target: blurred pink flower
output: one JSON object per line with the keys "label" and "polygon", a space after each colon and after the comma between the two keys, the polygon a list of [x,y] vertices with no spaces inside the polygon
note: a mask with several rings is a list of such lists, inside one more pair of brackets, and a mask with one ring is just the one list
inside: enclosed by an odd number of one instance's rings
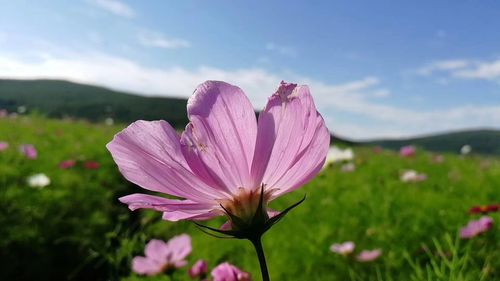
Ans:
{"label": "blurred pink flower", "polygon": [[377,146],[373,147],[373,152],[376,154],[380,154],[383,150],[384,149],[380,146]]}
{"label": "blurred pink flower", "polygon": [[381,256],[382,252],[382,250],[380,249],[375,249],[373,250],[364,250],[355,258],[360,262],[368,262],[373,261],[377,259]]}
{"label": "blurred pink flower", "polygon": [[9,147],[9,143],[7,142],[2,142],[4,141],[0,142],[0,151],[4,151],[5,150]]}
{"label": "blurred pink flower", "polygon": [[33,145],[29,144],[24,144],[19,147],[19,150],[26,158],[31,159],[36,159],[38,154],[36,149]]}
{"label": "blurred pink flower", "polygon": [[146,189],[182,198],[178,200],[143,194],[133,194],[120,198],[121,202],[128,204],[131,210],[146,208],[163,212],[163,219],[172,221],[185,220],[204,220],[227,214],[232,219],[232,227],[241,229],[254,222],[257,213],[260,221],[268,221],[267,204],[278,197],[299,188],[312,179],[322,168],[329,147],[330,135],[321,116],[317,111],[307,86],[299,86],[282,82],[277,92],[270,97],[257,122],[253,106],[240,88],[223,82],[208,81],[198,87],[188,101],[187,110],[190,122],[180,137],[166,121],[137,121],[116,135],[107,147],[125,178]]}
{"label": "blurred pink flower", "polygon": [[415,147],[410,145],[406,146],[404,146],[400,148],[400,156],[405,157],[413,157],[415,155],[416,151]]}
{"label": "blurred pink flower", "polygon": [[335,244],[331,245],[330,250],[335,253],[346,256],[347,255],[351,254],[354,251],[355,247],[355,243],[351,241],[349,241],[339,244]]}
{"label": "blurred pink flower", "polygon": [[145,248],[145,256],[137,256],[132,259],[132,267],[133,271],[139,274],[152,276],[161,273],[165,273],[170,274],[178,268],[185,266],[188,262],[184,259],[190,254],[192,249],[191,244],[191,237],[186,234],[184,234],[174,237],[165,243],[164,241],[153,239],[149,241]]}
{"label": "blurred pink flower", "polygon": [[75,166],[76,162],[75,160],[64,160],[66,161],[62,161],[59,165],[59,168],[62,169],[69,169]]}
{"label": "blurred pink flower", "polygon": [[401,175],[400,180],[403,182],[409,182],[413,183],[420,182],[427,180],[427,175],[422,173],[419,173],[413,170],[407,170]]}
{"label": "blurred pink flower", "polygon": [[84,168],[90,170],[95,170],[100,168],[100,164],[98,162],[94,161],[87,161],[85,162],[84,163]]}
{"label": "blurred pink flower", "polygon": [[4,118],[8,117],[8,111],[4,109],[0,109],[0,118]]}
{"label": "blurred pink flower", "polygon": [[213,280],[214,281],[251,281],[251,277],[250,274],[241,270],[235,266],[226,262],[219,265],[213,269],[211,273]]}
{"label": "blurred pink flower", "polygon": [[205,278],[208,272],[208,266],[206,261],[202,260],[198,260],[189,270],[188,272],[189,276],[193,279],[201,279]]}
{"label": "blurred pink flower", "polygon": [[466,226],[460,229],[460,237],[464,239],[468,239],[472,238],[489,230],[493,225],[493,219],[487,216],[483,216],[478,220],[473,220],[469,222]]}

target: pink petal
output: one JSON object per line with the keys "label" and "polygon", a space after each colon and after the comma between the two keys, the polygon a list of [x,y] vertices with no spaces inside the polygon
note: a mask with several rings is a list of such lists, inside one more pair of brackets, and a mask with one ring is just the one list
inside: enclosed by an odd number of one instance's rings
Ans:
{"label": "pink petal", "polygon": [[275,188],[280,189],[273,195],[275,197],[298,188],[313,178],[321,169],[329,149],[330,135],[321,116],[316,110],[314,103],[307,86],[299,86],[282,83],[277,92],[269,100],[263,111],[259,116],[256,150],[252,165],[252,174],[258,183],[260,178],[268,188]]}
{"label": "pink petal", "polygon": [[181,234],[170,239],[167,243],[168,249],[168,253],[171,261],[175,263],[176,262],[181,262],[191,253],[192,249],[191,242],[191,238],[189,235],[185,234]]}
{"label": "pink petal", "polygon": [[169,212],[164,212],[162,217],[164,220],[171,221],[190,220],[194,221],[201,220],[206,220],[214,218],[214,217],[223,215],[223,213],[221,212],[216,212],[212,210],[206,210],[202,209],[204,210],[181,210]]}
{"label": "pink petal", "polygon": [[179,261],[175,261],[173,264],[175,268],[180,268],[186,266],[188,264],[187,260],[183,260]]}
{"label": "pink petal", "polygon": [[167,257],[169,252],[169,248],[167,244],[164,241],[156,239],[151,239],[147,244],[145,248],[145,256],[150,260],[156,261],[157,263],[162,264],[166,264],[167,262]]}
{"label": "pink petal", "polygon": [[24,144],[20,146],[20,152],[24,154],[26,158],[31,159],[33,159],[32,160],[37,158],[38,153],[36,149],[33,145],[29,144]]}
{"label": "pink petal", "polygon": [[368,262],[373,261],[377,259],[381,256],[382,252],[382,250],[380,249],[375,249],[373,250],[365,250],[360,253],[357,257],[356,259],[360,262]]}
{"label": "pink petal", "polygon": [[349,254],[353,252],[355,248],[355,243],[351,241],[349,241],[339,244],[335,244],[331,245],[330,249],[332,252],[340,254],[345,255]]}
{"label": "pink petal", "polygon": [[107,146],[124,177],[128,180],[146,189],[147,189],[201,202],[205,202],[210,201],[214,198],[220,198],[221,194],[201,181],[190,170],[181,151],[179,137],[173,128],[166,121],[136,121],[121,132],[117,134]]}
{"label": "pink petal", "polygon": [[205,275],[208,271],[208,265],[206,261],[204,260],[199,260],[189,269],[188,274],[192,279],[201,277]]}
{"label": "pink petal", "polygon": [[250,173],[250,167],[254,152],[257,127],[254,109],[242,90],[237,87],[224,82],[208,81],[199,86],[189,100],[187,108],[190,122],[182,136],[183,151],[192,170],[198,175],[204,179],[207,184],[224,189],[230,193],[236,192],[239,187],[253,188]]}
{"label": "pink petal", "polygon": [[180,219],[188,219],[192,217],[205,216],[211,218],[219,214],[212,211],[219,207],[211,203],[200,203],[189,200],[180,200],[168,199],[156,196],[136,193],[119,198],[120,202],[127,204],[132,211],[143,208],[164,212],[164,219],[172,221],[176,221]]}
{"label": "pink petal", "polygon": [[213,281],[247,281],[251,280],[251,278],[249,274],[241,270],[235,266],[226,262],[219,265],[212,270],[211,274],[213,278]]}
{"label": "pink petal", "polygon": [[478,220],[473,220],[469,222],[466,226],[460,229],[460,237],[464,239],[469,239],[474,237],[489,230],[492,226],[493,224],[493,219],[487,216],[483,216]]}
{"label": "pink petal", "polygon": [[2,151],[6,150],[9,146],[10,145],[6,142],[2,142],[4,141],[0,142],[0,151]]}
{"label": "pink petal", "polygon": [[135,273],[145,275],[155,275],[161,272],[162,268],[162,265],[157,263],[154,261],[144,257],[134,257],[132,261],[132,268]]}

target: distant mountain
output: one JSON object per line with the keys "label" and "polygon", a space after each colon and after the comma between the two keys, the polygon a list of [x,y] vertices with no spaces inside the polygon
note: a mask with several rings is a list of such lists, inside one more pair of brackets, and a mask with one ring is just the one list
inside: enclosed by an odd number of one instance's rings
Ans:
{"label": "distant mountain", "polygon": [[500,130],[486,129],[481,130],[471,130],[445,133],[421,137],[393,140],[377,140],[363,143],[363,144],[374,145],[378,145],[385,148],[392,149],[398,149],[402,146],[407,145],[415,145],[430,151],[441,152],[447,152],[458,153],[463,145],[467,144],[471,145],[473,153],[483,154],[500,155]]}
{"label": "distant mountain", "polygon": [[[0,79],[0,108],[6,109],[10,112],[17,111],[18,106],[25,106],[31,111],[37,111],[52,118],[72,117],[86,119],[92,121],[101,121],[111,117],[115,122],[130,123],[136,120],[155,120],[162,119],[166,120],[175,127],[179,129],[183,128],[188,122],[186,110],[187,99],[162,97],[146,97],[95,86],[59,80],[20,80]],[[348,144],[353,143],[332,135],[332,142]]]}
{"label": "distant mountain", "polygon": [[[19,106],[26,106],[29,111],[37,111],[52,118],[71,117],[86,119],[92,121],[102,121],[108,117],[113,118],[114,122],[129,123],[140,119],[147,120],[154,120],[163,119],[168,121],[175,127],[179,129],[184,127],[188,122],[186,114],[186,99],[161,97],[147,97],[113,90],[101,87],[58,80],[16,80],[0,79],[0,108],[5,108],[10,111],[16,111]],[[458,152],[464,144],[470,144],[476,153],[500,155],[500,130],[477,130],[440,134],[423,137],[395,140],[378,140],[367,142],[358,142],[332,135],[332,143],[348,145],[379,145],[385,148],[396,149],[404,145],[412,144],[431,151],[441,151]]]}
{"label": "distant mountain", "polygon": [[67,116],[85,119],[92,121],[101,121],[109,117],[118,122],[129,123],[141,119],[150,120],[163,119],[167,120],[175,127],[179,128],[187,124],[186,109],[187,99],[159,97],[147,97],[111,90],[106,88],[57,80],[0,80],[0,108],[5,108],[10,111],[15,111],[20,106],[26,106],[30,111],[35,110],[54,118],[59,118]]}

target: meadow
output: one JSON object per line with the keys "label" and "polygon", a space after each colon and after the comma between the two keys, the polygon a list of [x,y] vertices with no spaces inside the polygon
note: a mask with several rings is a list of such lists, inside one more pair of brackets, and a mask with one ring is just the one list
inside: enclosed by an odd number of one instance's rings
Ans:
{"label": "meadow", "polygon": [[[500,213],[489,214],[496,221],[490,231],[468,240],[459,239],[459,230],[470,221],[481,216],[468,213],[471,206],[500,203],[500,159],[488,156],[443,154],[443,162],[434,161],[436,155],[418,148],[415,157],[402,158],[397,152],[385,150],[376,153],[372,147],[354,147],[356,170],[351,172],[343,172],[339,163],[329,165],[320,175],[301,189],[271,203],[272,209],[281,210],[307,195],[306,200],[264,236],[264,243],[272,280],[353,280],[442,280],[459,281],[500,280]],[[125,205],[118,202],[119,196],[142,191],[122,177],[104,145],[125,125],[92,124],[84,121],[47,119],[36,115],[0,119],[0,141],[9,142],[9,147],[0,154],[0,280],[169,280],[166,276],[144,277],[131,273],[131,258],[143,254],[144,245],[152,238],[167,240],[176,234],[187,233],[192,237],[193,250],[188,259],[189,265],[175,274],[175,280],[190,280],[185,271],[198,259],[207,259],[210,268],[227,261],[252,274],[255,280],[260,280],[259,266],[253,249],[247,241],[218,239],[201,232],[192,222],[162,222],[160,213],[146,210],[130,212]],[[364,249],[382,249],[382,256],[375,261],[362,263],[349,256],[343,256],[329,251],[330,245],[354,240],[357,253]],[[28,176],[42,172],[50,178],[51,184],[43,188],[31,188],[26,181]],[[400,175],[409,168],[427,174],[427,180],[416,183],[401,182]],[[21,144],[33,144],[38,151],[37,159],[27,159],[17,150]],[[60,162],[74,159],[75,166],[61,170]],[[220,219],[206,223],[214,228],[220,226],[224,221]]]}

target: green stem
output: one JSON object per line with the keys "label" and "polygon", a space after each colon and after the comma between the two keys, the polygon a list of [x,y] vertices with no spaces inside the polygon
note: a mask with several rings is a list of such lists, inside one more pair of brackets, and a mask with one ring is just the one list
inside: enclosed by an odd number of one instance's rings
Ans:
{"label": "green stem", "polygon": [[258,258],[262,275],[262,281],[270,281],[266,260],[264,253],[263,247],[262,246],[261,237],[257,237],[259,238],[252,239],[250,240],[252,243],[256,251]]}

